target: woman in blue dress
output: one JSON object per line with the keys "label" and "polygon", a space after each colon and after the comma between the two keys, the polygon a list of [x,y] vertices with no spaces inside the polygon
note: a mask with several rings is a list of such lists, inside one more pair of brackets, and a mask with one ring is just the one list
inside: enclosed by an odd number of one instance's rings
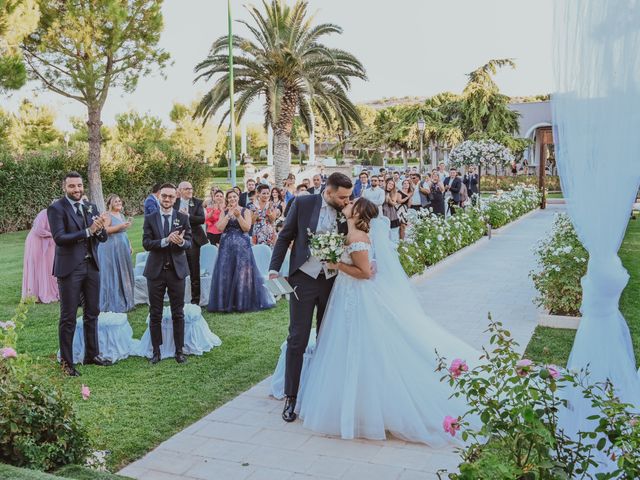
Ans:
{"label": "woman in blue dress", "polygon": [[208,307],[209,312],[238,312],[257,311],[275,306],[275,301],[273,297],[264,285],[264,280],[258,269],[254,258],[248,233],[251,228],[251,213],[249,209],[242,208],[238,205],[239,197],[235,191],[231,190],[226,193],[227,208],[221,216],[216,226],[218,230],[223,232],[221,237],[218,255],[213,275]]}
{"label": "woman in blue dress", "polygon": [[119,196],[112,194],[107,197],[106,206],[109,213],[106,228],[108,235],[108,240],[104,243],[99,244],[98,251],[98,260],[100,275],[100,311],[122,313],[130,311],[134,308],[134,280],[133,265],[131,257],[131,245],[126,232],[131,225],[131,220],[124,217],[123,213],[123,203]]}

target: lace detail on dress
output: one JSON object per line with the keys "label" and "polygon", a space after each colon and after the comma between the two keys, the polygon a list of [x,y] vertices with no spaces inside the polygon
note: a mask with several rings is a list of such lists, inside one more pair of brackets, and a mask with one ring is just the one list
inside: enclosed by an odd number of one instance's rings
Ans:
{"label": "lace detail on dress", "polygon": [[363,251],[371,251],[371,244],[364,242],[355,242],[346,246],[342,255],[341,260],[344,263],[351,265],[353,265],[353,262],[350,256],[352,252]]}

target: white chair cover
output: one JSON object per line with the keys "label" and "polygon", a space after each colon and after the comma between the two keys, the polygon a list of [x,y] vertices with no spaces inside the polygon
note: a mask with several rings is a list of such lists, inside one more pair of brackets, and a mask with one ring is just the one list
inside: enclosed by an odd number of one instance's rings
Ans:
{"label": "white chair cover", "polygon": [[[98,338],[100,355],[105,359],[115,362],[125,359],[136,351],[139,341],[134,339],[132,329],[128,321],[126,313],[102,312],[98,318]],[[77,318],[76,328],[73,341],[73,362],[77,364],[84,363],[85,348],[83,326],[83,316]],[[60,360],[60,353],[58,350],[58,360]]]}
{"label": "white chair cover", "polygon": [[148,293],[147,282],[145,277],[141,275],[135,275],[134,294],[134,303],[137,305],[144,304],[148,304]]}
{"label": "white chair cover", "polygon": [[135,261],[135,265],[146,262],[147,257],[148,259],[149,252],[145,251],[144,252],[140,252],[136,254]]}
{"label": "white chair cover", "polygon": [[252,250],[258,269],[263,277],[268,277],[269,267],[272,251],[270,247],[263,244],[259,244],[252,246]]}
{"label": "white chair cover", "polygon": [[[185,320],[185,340],[183,352],[188,355],[201,355],[222,344],[221,339],[212,332],[202,314],[201,308],[195,305],[185,304],[184,310]],[[161,326],[163,342],[160,348],[161,358],[170,358],[175,356],[175,344],[173,338],[173,325],[170,307],[166,305],[163,310],[162,326]],[[134,354],[136,355],[151,358],[153,354],[153,350],[149,328],[147,327]],[[149,316],[147,316],[147,326],[149,322]]]}
{"label": "white chair cover", "polygon": [[136,264],[134,268],[134,277],[141,276],[143,275],[145,266],[146,266],[146,261],[144,261],[140,263],[136,263]]}
{"label": "white chair cover", "polygon": [[218,252],[218,247],[208,244],[201,247],[200,252],[200,262],[201,276],[212,276],[217,258]]}

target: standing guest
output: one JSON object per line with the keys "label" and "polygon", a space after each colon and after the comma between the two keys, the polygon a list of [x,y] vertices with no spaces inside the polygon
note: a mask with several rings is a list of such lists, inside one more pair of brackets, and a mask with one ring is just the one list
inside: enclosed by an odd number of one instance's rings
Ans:
{"label": "standing guest", "polygon": [[207,237],[212,245],[219,245],[222,232],[217,229],[216,225],[225,208],[224,194],[221,190],[217,190],[213,195],[213,201],[211,205],[206,207],[205,214],[205,221],[207,228]]}
{"label": "standing guest", "polygon": [[160,206],[159,197],[159,192],[161,184],[157,183],[152,186],[152,193],[148,195],[144,202],[144,215],[148,215],[158,210]]}
{"label": "standing guest", "polygon": [[379,208],[381,208],[385,200],[385,192],[381,186],[379,185],[380,181],[379,176],[373,175],[370,180],[371,186],[365,190],[362,196],[367,199],[373,203]]}
{"label": "standing guest", "polygon": [[295,176],[292,174],[290,174],[284,182],[284,195],[285,203],[288,204],[295,196],[297,190],[295,186]]}
{"label": "standing guest", "polygon": [[444,162],[440,162],[438,166],[438,172],[440,179],[440,181],[444,183],[444,181],[448,176],[447,172],[446,171],[445,164]]}
{"label": "standing guest", "polygon": [[126,230],[131,226],[131,219],[127,219],[123,214],[123,203],[119,195],[111,194],[106,198],[106,205],[108,216],[105,222],[105,228],[108,234],[108,240],[98,247],[98,258],[100,267],[100,312],[126,313],[135,307],[134,296],[134,279],[133,264],[131,259],[132,249]]}
{"label": "standing guest", "polygon": [[392,175],[392,177],[394,181],[396,186],[396,190],[399,192],[402,188],[402,181],[401,177],[400,172],[396,171],[394,171]]}
{"label": "standing guest", "polygon": [[475,166],[470,166],[467,173],[465,175],[463,181],[464,185],[467,187],[467,191],[468,195],[472,198],[472,203],[473,201],[475,205],[476,197],[473,195],[478,195],[479,191],[479,182],[478,175],[475,171]]}
{"label": "standing guest", "polygon": [[401,190],[398,191],[398,206],[396,207],[399,223],[399,238],[403,240],[405,236],[406,226],[408,223],[408,210],[411,206],[413,192],[413,188],[410,180],[406,179],[402,181]]}
{"label": "standing guest", "polygon": [[106,214],[100,214],[95,204],[80,202],[84,191],[82,178],[78,172],[70,172],[65,175],[62,185],[66,195],[47,208],[47,216],[56,248],[53,271],[58,280],[60,302],[59,343],[62,367],[65,374],[72,376],[80,376],[73,363],[73,339],[76,327],[76,314],[82,296],[85,355],[83,363],[107,366],[112,363],[100,357],[97,324],[99,311],[100,279],[97,251],[97,243],[107,241],[108,235],[105,229]]}
{"label": "standing guest", "polygon": [[328,177],[325,172],[325,168],[322,164],[320,167],[320,176],[322,181],[322,185],[325,186],[327,181]]}
{"label": "standing guest", "polygon": [[22,298],[35,297],[39,303],[48,303],[58,301],[59,297],[57,281],[52,274],[55,252],[55,243],[52,237],[47,216],[47,209],[43,209],[35,218],[32,227],[26,238],[24,253],[22,289]]}
{"label": "standing guest", "polygon": [[448,209],[451,214],[456,214],[456,207],[460,205],[460,192],[462,184],[461,179],[457,175],[457,171],[455,168],[451,168],[449,177],[447,177],[443,183],[446,191],[448,191],[451,195],[448,202]]}
{"label": "standing guest", "polygon": [[266,186],[271,187],[269,180],[269,175],[268,173],[264,173],[261,178],[260,183],[261,184],[268,185]]}
{"label": "standing guest", "polygon": [[239,197],[243,194],[242,189],[238,186],[237,185],[232,187],[232,191],[233,189]]}
{"label": "standing guest", "polygon": [[324,187],[322,183],[322,178],[320,174],[315,174],[312,179],[313,185],[313,187],[307,189],[307,192],[308,190],[310,194],[321,194],[324,189]]}
{"label": "standing guest", "polygon": [[304,178],[302,182],[302,183],[306,188],[308,191],[311,185],[311,183],[309,179],[309,178]]}
{"label": "standing guest", "polygon": [[309,195],[309,192],[305,189],[303,185],[300,185],[296,191],[296,196],[288,203],[287,203],[283,214],[285,218],[288,214],[295,200],[298,196],[305,195]]}
{"label": "standing guest", "polygon": [[391,232],[394,238],[399,238],[399,225],[400,225],[396,209],[399,204],[399,194],[396,189],[396,185],[393,178],[388,178],[385,182],[385,200],[382,206],[382,214],[390,220],[390,224]]}
{"label": "standing guest", "polygon": [[278,209],[280,213],[279,213],[278,217],[282,216],[285,209],[285,203],[282,195],[282,191],[276,187],[271,188],[271,202],[274,208]]}
{"label": "standing guest", "polygon": [[362,171],[359,175],[354,185],[353,189],[352,198],[358,198],[362,196],[365,190],[369,188],[370,186],[368,173],[366,171]]}
{"label": "standing guest", "polygon": [[252,240],[252,244],[265,244],[271,247],[275,244],[276,236],[275,222],[278,217],[279,212],[272,204],[269,199],[270,195],[270,191],[268,185],[258,185],[256,198],[253,203],[249,206],[252,216],[253,227]]}
{"label": "standing guest", "polygon": [[238,312],[255,311],[273,307],[276,303],[264,285],[264,281],[258,269],[254,258],[248,233],[251,227],[251,214],[249,210],[239,206],[237,195],[232,190],[226,193],[227,208],[217,224],[217,228],[223,232],[212,280],[208,311],[213,312]]}
{"label": "standing guest", "polygon": [[411,182],[412,194],[410,208],[411,208],[417,211],[421,210],[423,203],[423,197],[420,192],[421,182],[421,177],[419,173],[411,173]]}
{"label": "standing guest", "polygon": [[178,210],[189,218],[189,223],[191,228],[192,240],[190,248],[185,249],[190,273],[191,297],[191,303],[198,306],[200,302],[200,248],[204,245],[209,243],[203,226],[205,222],[205,215],[203,207],[202,200],[198,199],[193,196],[193,187],[189,182],[183,181],[178,186],[178,198],[174,205],[174,209]]}
{"label": "standing guest", "polygon": [[432,210],[434,214],[441,216],[445,216],[445,203],[444,199],[445,193],[445,187],[439,176],[438,172],[432,172],[430,181],[427,186],[428,193]]}
{"label": "standing guest", "polygon": [[178,195],[176,187],[171,183],[161,185],[160,196],[161,206],[158,212],[145,216],[143,228],[143,248],[150,252],[143,273],[147,280],[149,303],[149,326],[153,350],[153,354],[150,363],[157,364],[161,359],[159,346],[163,344],[162,327],[163,305],[165,294],[168,293],[172,318],[175,349],[175,359],[179,364],[187,361],[183,353],[184,341],[184,301],[185,279],[189,272],[187,257],[185,252],[191,247],[192,235],[189,216],[173,208]]}
{"label": "standing guest", "polygon": [[239,201],[241,207],[247,207],[251,203],[253,195],[255,194],[256,184],[255,180],[251,179],[246,181],[246,186],[247,190],[240,194]]}

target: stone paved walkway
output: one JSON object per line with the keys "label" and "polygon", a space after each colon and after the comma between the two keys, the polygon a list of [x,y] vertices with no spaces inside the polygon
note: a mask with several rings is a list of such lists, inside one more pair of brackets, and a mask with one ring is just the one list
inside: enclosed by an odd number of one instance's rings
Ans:
{"label": "stone paved walkway", "polygon": [[[269,397],[269,378],[249,390],[163,443],[143,458],[122,470],[121,474],[141,479],[156,480],[198,479],[207,480],[273,480],[332,479],[357,480],[416,480],[437,479],[436,470],[456,467],[458,459],[451,449],[439,450],[394,439],[383,441],[347,441],[315,434],[302,428],[300,422],[286,424],[280,418],[282,402]],[[534,266],[532,247],[550,228],[554,213],[563,207],[554,205],[543,211],[538,211],[494,233],[491,240],[485,239],[442,262],[414,281],[422,303],[431,316],[464,340],[478,347],[487,340],[482,332],[486,329],[488,311],[509,328],[524,350],[536,324],[538,312],[532,302],[535,292],[527,274]]]}

